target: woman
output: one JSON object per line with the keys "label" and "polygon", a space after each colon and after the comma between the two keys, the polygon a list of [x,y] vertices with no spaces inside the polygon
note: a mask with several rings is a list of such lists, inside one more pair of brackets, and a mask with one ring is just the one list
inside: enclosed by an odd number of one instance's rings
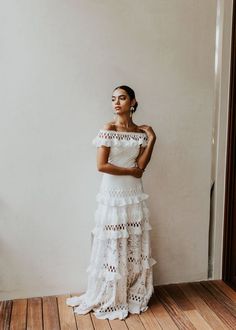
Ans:
{"label": "woman", "polygon": [[138,126],[133,121],[132,115],[136,110],[138,105],[134,92],[130,87],[123,85],[115,88],[112,97],[112,105],[116,115],[115,120],[105,125],[98,133],[93,143],[97,148],[97,168],[103,175],[100,190],[97,196],[98,207],[95,213],[95,227],[92,231],[94,235],[89,266],[86,271],[89,273],[87,291],[83,295],[66,299],[69,306],[77,306],[73,312],[80,314],[85,314],[92,310],[98,319],[125,319],[129,313],[138,313],[146,311],[148,302],[153,292],[153,279],[152,266],[157,262],[151,257],[149,213],[145,200],[149,197],[144,192],[141,178],[147,165],[150,160],[156,139],[156,135],[150,126],[144,125]]}

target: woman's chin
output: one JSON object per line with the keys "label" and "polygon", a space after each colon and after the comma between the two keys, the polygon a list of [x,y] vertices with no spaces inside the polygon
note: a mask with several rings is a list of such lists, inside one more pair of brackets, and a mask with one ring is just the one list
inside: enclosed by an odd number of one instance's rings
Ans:
{"label": "woman's chin", "polygon": [[125,115],[127,113],[128,116],[129,112],[119,109],[115,109],[115,113],[118,115]]}

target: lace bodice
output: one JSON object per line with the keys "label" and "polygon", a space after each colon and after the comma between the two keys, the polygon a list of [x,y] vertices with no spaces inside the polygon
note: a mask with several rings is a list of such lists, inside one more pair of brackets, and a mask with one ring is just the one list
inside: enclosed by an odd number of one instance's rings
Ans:
{"label": "lace bodice", "polygon": [[132,167],[136,165],[136,159],[139,153],[140,146],[145,147],[147,146],[147,142],[148,138],[146,133],[130,132],[122,132],[110,130],[105,130],[101,129],[95,138],[92,142],[95,146],[99,147],[103,145],[111,148],[110,151],[108,162],[117,166]]}

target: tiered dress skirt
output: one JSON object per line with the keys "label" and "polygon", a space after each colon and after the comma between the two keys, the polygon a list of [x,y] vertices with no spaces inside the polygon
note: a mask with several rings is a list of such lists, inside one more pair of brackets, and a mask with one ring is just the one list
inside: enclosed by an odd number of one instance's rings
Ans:
{"label": "tiered dress skirt", "polygon": [[80,296],[66,299],[69,306],[77,306],[73,312],[80,314],[85,314],[92,310],[97,318],[102,319],[107,318],[111,320],[116,318],[123,319],[127,317],[129,312],[138,314],[147,310],[148,306],[148,302],[153,292],[153,276],[152,267],[156,262],[151,256],[150,231],[152,228],[149,222],[149,211],[146,204],[146,200],[149,196],[144,193],[141,179],[130,176],[122,176],[103,174],[103,178],[97,198],[98,206],[95,213],[95,226],[92,232],[94,234],[90,262],[87,269],[88,275],[88,282],[87,291]]}

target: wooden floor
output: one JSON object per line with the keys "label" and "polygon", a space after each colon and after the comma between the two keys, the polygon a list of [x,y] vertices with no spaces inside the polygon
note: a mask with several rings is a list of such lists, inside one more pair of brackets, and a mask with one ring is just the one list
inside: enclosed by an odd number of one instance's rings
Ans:
{"label": "wooden floor", "polygon": [[85,315],[77,315],[73,313],[73,309],[65,304],[65,300],[70,295],[58,296],[54,296],[4,301],[0,302],[0,330],[13,329],[43,329],[47,330],[68,329],[72,330],[77,329],[99,329],[103,330],[110,329],[133,329],[137,330],[146,329],[150,330],[155,329],[198,329],[202,330],[207,329],[236,329],[236,292],[219,279],[215,281],[205,281],[190,283],[175,284],[159,286],[155,287],[155,292],[150,301],[147,311],[138,315],[131,314],[124,320],[98,320],[91,312]]}

